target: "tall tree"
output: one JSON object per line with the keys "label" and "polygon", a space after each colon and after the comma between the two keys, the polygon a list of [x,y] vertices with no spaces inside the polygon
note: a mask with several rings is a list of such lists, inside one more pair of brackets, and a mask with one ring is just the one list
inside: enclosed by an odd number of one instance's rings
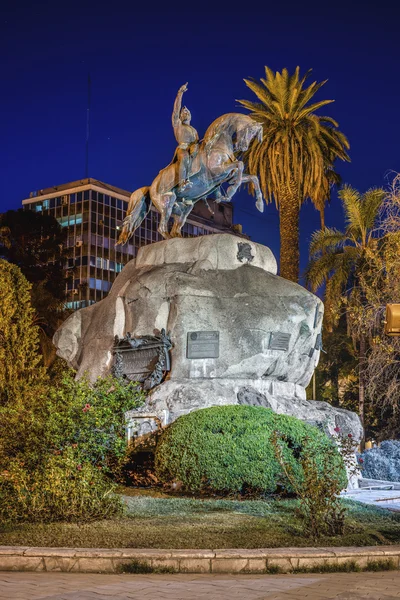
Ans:
{"label": "tall tree", "polygon": [[52,216],[40,212],[26,211],[20,209],[16,211],[10,210],[0,216],[0,243],[3,247],[2,254],[8,261],[18,265],[23,273],[33,285],[44,281],[47,289],[56,298],[64,301],[65,287],[65,280],[63,268],[63,263],[65,259],[65,251],[66,231],[62,229],[57,220]]}
{"label": "tall tree", "polygon": [[338,192],[343,204],[347,228],[343,232],[333,228],[325,228],[314,233],[310,246],[310,261],[305,275],[314,292],[326,283],[325,297],[328,310],[326,318],[332,324],[340,314],[339,307],[345,305],[349,329],[358,352],[359,366],[359,414],[364,425],[365,401],[365,369],[368,338],[366,326],[367,321],[364,312],[367,305],[365,284],[362,280],[363,274],[369,271],[377,259],[378,244],[380,232],[378,227],[380,210],[385,196],[385,191],[381,189],[371,189],[362,195],[350,186],[345,186]]}
{"label": "tall tree", "polygon": [[308,198],[312,200],[320,212],[329,196],[330,185],[338,177],[334,170],[334,163],[337,158],[346,161],[350,160],[347,152],[349,145],[347,138],[338,129],[338,123],[332,118],[315,114],[317,110],[334,101],[326,100],[310,103],[314,95],[326,82],[314,82],[306,88],[305,83],[311,72],[310,70],[301,78],[299,66],[291,76],[286,69],[275,73],[269,68],[265,66],[266,78],[258,82],[252,79],[244,81],[258,98],[258,103],[245,100],[238,101],[252,113],[252,117],[263,124],[263,140],[253,142],[246,156],[250,172],[259,176],[263,193],[269,203],[274,199],[280,215],[280,275],[295,282],[299,280],[299,213],[302,202]]}
{"label": "tall tree", "polygon": [[16,402],[20,399],[22,388],[32,388],[45,377],[45,370],[40,365],[41,357],[38,353],[39,341],[39,331],[35,323],[35,312],[31,305],[30,290],[31,286],[18,267],[0,258],[0,362],[1,366],[0,373],[0,405],[5,405],[11,402]]}
{"label": "tall tree", "polygon": [[55,359],[55,349],[51,341],[53,334],[69,314],[64,309],[65,296],[66,272],[63,268],[67,252],[65,241],[66,237],[66,230],[62,228],[54,217],[40,212],[25,211],[21,210],[9,211],[0,216],[0,255],[10,262],[18,265],[24,275],[32,285],[31,292],[31,301],[36,313],[36,323],[39,327],[40,348],[45,366],[50,366]]}

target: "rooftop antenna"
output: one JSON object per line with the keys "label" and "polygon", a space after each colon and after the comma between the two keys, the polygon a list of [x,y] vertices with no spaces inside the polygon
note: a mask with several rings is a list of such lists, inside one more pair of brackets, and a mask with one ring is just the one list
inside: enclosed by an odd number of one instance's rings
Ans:
{"label": "rooftop antenna", "polygon": [[87,113],[86,136],[86,150],[85,171],[85,178],[89,178],[89,144],[90,122],[90,114],[91,92],[91,82],[90,75],[88,72],[87,86],[88,84],[87,90],[88,94],[87,99]]}

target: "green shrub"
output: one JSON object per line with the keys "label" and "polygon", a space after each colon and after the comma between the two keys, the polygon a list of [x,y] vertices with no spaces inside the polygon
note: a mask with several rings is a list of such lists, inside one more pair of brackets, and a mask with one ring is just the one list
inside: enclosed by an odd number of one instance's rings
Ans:
{"label": "green shrub", "polygon": [[80,457],[80,462],[88,462],[110,474],[118,470],[127,450],[125,412],[138,407],[145,402],[145,394],[139,389],[135,383],[122,381],[111,376],[104,378],[99,378],[92,386],[85,378],[77,381],[70,375],[66,375],[59,386],[52,388],[49,397],[49,411],[48,428],[53,448],[58,451],[63,451],[67,448],[72,446]]}
{"label": "green shrub", "polygon": [[9,463],[8,468],[0,472],[0,522],[5,523],[24,521],[34,522],[67,521],[74,522],[108,518],[123,514],[123,505],[119,497],[114,493],[116,485],[106,478],[99,469],[87,462],[81,464],[73,449],[68,449],[63,454],[50,456],[44,465],[34,471],[28,470],[22,462],[15,460]]}
{"label": "green shrub", "polygon": [[125,411],[136,407],[144,402],[144,396],[134,384],[122,382],[111,377],[100,379],[92,386],[85,380],[75,381],[70,371],[57,380],[57,384],[25,392],[23,398],[16,398],[5,407],[0,406],[0,519],[4,521],[35,520],[47,521],[62,520],[85,520],[95,518],[104,518],[118,513],[121,507],[117,498],[112,492],[114,485],[109,478],[118,473],[126,452]]}
{"label": "green shrub", "polygon": [[337,462],[337,456],[338,450],[333,444],[329,447],[325,447],[322,453],[320,448],[307,436],[303,441],[303,449],[298,460],[301,466],[302,478],[298,477],[292,466],[293,462],[288,461],[285,452],[287,448],[287,439],[283,434],[274,433],[271,440],[276,457],[290,484],[300,501],[297,511],[303,522],[305,534],[315,539],[323,535],[342,535],[344,531],[346,509],[338,495],[343,487],[341,466]]}
{"label": "green shrub", "polygon": [[38,468],[45,462],[50,454],[72,448],[80,455],[80,462],[89,462],[95,466],[99,466],[109,474],[116,470],[126,451],[126,427],[124,414],[127,410],[135,408],[144,402],[145,396],[134,383],[124,383],[112,377],[100,378],[91,386],[86,380],[75,381],[72,372],[68,372],[57,383],[34,393],[24,393],[23,401],[19,399],[5,407],[0,407],[0,469],[6,468],[8,461],[14,458],[24,462],[25,467],[31,470]]}
{"label": "green shrub", "polygon": [[[284,459],[290,466],[291,472],[300,482],[303,478],[301,459],[304,440],[308,446],[316,449],[315,455],[323,457],[325,450],[329,448],[339,471],[341,483],[344,488],[347,482],[345,470],[342,459],[333,442],[319,429],[290,416],[276,414],[272,410],[260,407],[242,406],[223,406],[197,410],[179,418],[165,430],[156,449],[155,462],[156,474],[161,481],[166,482],[173,480],[181,481],[187,491],[211,490],[222,493],[241,493],[246,492],[269,493],[274,492],[281,488],[291,492],[293,488],[276,457],[272,441],[273,435],[277,432],[285,438],[281,445]],[[322,459],[316,462],[322,476],[324,469],[324,463]]]}

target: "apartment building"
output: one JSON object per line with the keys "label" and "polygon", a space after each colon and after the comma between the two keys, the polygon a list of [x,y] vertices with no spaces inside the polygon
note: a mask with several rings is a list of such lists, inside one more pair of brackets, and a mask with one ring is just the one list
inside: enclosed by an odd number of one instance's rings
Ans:
{"label": "apartment building", "polygon": [[[141,246],[162,240],[158,232],[159,218],[158,212],[152,208],[140,227],[128,243],[123,246],[116,245],[128,206],[130,192],[91,178],[81,180],[32,192],[22,203],[24,209],[53,215],[63,227],[67,228],[68,257],[65,266],[70,276],[66,281],[67,307],[75,310],[89,305],[104,298],[109,291],[116,277],[126,263],[136,256],[137,251]],[[232,204],[210,202],[211,213],[203,202],[199,202],[194,208],[183,230],[183,235],[187,237],[234,231]],[[236,233],[240,226],[235,226]]]}

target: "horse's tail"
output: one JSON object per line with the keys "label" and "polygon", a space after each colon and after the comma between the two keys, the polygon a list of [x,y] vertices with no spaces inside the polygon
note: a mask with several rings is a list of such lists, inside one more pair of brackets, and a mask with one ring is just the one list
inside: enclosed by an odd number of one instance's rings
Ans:
{"label": "horse's tail", "polygon": [[151,204],[151,200],[149,190],[151,189],[147,186],[138,189],[131,194],[127,213],[124,221],[123,228],[119,237],[117,244],[122,245],[126,243],[132,236],[135,231],[141,224],[150,210]]}

